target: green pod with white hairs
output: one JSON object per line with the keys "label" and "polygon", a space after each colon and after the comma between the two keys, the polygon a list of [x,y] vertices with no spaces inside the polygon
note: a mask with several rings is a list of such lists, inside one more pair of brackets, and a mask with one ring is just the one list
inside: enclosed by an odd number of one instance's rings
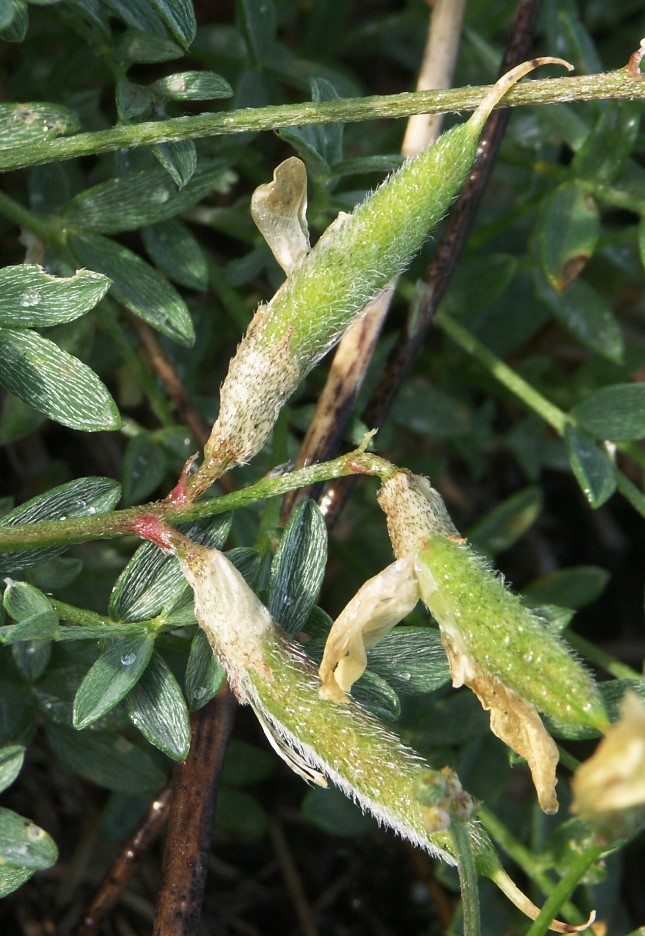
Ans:
{"label": "green pod with white hairs", "polygon": [[[490,878],[521,911],[534,919],[539,910],[516,886],[503,869],[490,838],[474,816],[475,804],[451,769],[436,770],[352,699],[341,705],[321,698],[319,677],[301,647],[280,630],[267,609],[222,552],[197,545],[153,516],[138,518],[132,525],[132,531],[175,553],[186,578],[194,590],[196,618],[227,670],[230,684],[239,701],[252,706],[273,748],[297,774],[309,782],[326,787],[329,780],[363,809],[417,847],[452,864],[461,863],[465,849],[474,859],[477,873]],[[584,928],[553,921],[550,928],[557,932],[573,932]]]}
{"label": "green pod with white hairs", "polygon": [[[446,212],[465,181],[473,163],[483,125],[493,108],[515,82],[539,64],[556,63],[571,67],[561,59],[541,58],[517,66],[493,86],[468,121],[447,131],[436,142],[406,162],[349,215],[340,215],[308,254],[308,236],[303,228],[306,191],[288,195],[289,178],[295,187],[302,187],[302,169],[292,157],[275,176],[276,201],[292,214],[291,225],[282,218],[270,219],[263,229],[274,233],[280,227],[278,258],[288,272],[287,279],[269,303],[260,307],[237,351],[221,389],[219,415],[205,449],[205,460],[201,471],[188,482],[194,495],[232,466],[247,462],[262,448],[285,402],[306,374],[338,340],[364,309],[411,260]],[[284,227],[292,232],[293,246],[285,245]],[[269,205],[273,192],[264,199]]]}

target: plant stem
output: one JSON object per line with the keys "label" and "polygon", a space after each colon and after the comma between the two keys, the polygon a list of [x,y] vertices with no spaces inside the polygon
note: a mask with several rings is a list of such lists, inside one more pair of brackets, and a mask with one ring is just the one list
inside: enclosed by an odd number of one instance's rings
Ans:
{"label": "plant stem", "polygon": [[458,860],[458,869],[462,902],[463,924],[463,930],[464,936],[481,936],[477,872],[467,826],[461,821],[453,820],[450,829]]}
{"label": "plant stem", "polygon": [[582,879],[586,871],[605,851],[607,847],[596,843],[581,853],[571,865],[566,873],[554,888],[526,935],[527,936],[545,936],[549,930],[551,922],[557,917],[569,896]]}
{"label": "plant stem", "polygon": [[170,787],[168,786],[153,800],[146,814],[134,832],[126,842],[84,910],[76,930],[72,931],[72,936],[96,936],[105,917],[114,909],[120,898],[122,891],[137,871],[143,856],[160,833],[167,819],[170,803]]}
{"label": "plant stem", "polygon": [[[538,867],[534,854],[519,841],[515,837],[493,811],[480,804],[478,815],[487,831],[496,842],[540,889],[545,895],[550,895],[556,886],[550,877]],[[582,916],[575,906],[567,900],[560,908],[562,916],[568,921],[576,924],[582,922]]]}
{"label": "plant stem", "polygon": [[155,917],[153,936],[191,936],[197,933],[207,869],[212,833],[216,794],[220,782],[223,759],[232,729],[236,706],[235,699],[226,685],[216,698],[191,717],[192,741],[187,760],[176,767],[173,785],[173,795],[164,856],[163,875]]}
{"label": "plant stem", "polygon": [[[319,102],[307,102],[289,105],[242,109],[226,113],[206,114],[122,126],[45,141],[4,151],[0,156],[0,170],[12,170],[39,164],[112,151],[119,148],[245,132],[275,131],[279,128],[408,116],[417,113],[440,113],[475,110],[488,91],[488,87],[475,86],[467,88]],[[614,98],[645,98],[645,79],[634,69],[624,68],[613,72],[565,78],[534,80],[525,83],[510,92],[504,101],[504,107]]]}
{"label": "plant stem", "polygon": [[621,471],[616,471],[616,478],[617,488],[629,503],[643,516],[645,516],[645,496],[639,488],[634,485]]}
{"label": "plant stem", "polygon": [[86,609],[71,605],[57,599],[49,598],[50,602],[60,618],[76,625],[92,627],[101,626],[117,626],[114,620],[107,616],[96,613]]}
{"label": "plant stem", "polygon": [[2,191],[0,191],[0,213],[20,227],[28,230],[44,242],[49,244],[54,242],[59,246],[60,235],[53,231],[51,223]]}
{"label": "plant stem", "polygon": [[473,357],[504,386],[549,424],[561,436],[569,420],[565,413],[549,401],[510,367],[488,349],[471,333],[451,317],[440,310],[436,315],[435,321],[461,348]]}
{"label": "plant stem", "polygon": [[266,477],[243,490],[235,491],[225,495],[185,506],[171,499],[102,514],[58,520],[0,526],[0,553],[31,549],[38,547],[67,545],[131,533],[133,521],[148,513],[174,524],[219,514],[242,507],[260,500],[281,495],[302,485],[313,484],[351,474],[382,475],[395,470],[391,463],[360,448],[355,451],[328,462],[315,465],[278,477]]}
{"label": "plant stem", "polygon": [[568,643],[590,661],[615,677],[627,679],[642,679],[642,674],[576,633],[567,629],[565,636]]}
{"label": "plant stem", "polygon": [[[504,386],[549,424],[562,437],[566,426],[571,423],[570,417],[547,399],[479,341],[476,337],[447,314],[439,310],[435,317],[436,323],[465,351],[473,357]],[[645,516],[645,495],[620,471],[616,469],[616,486],[619,491],[641,516]]]}

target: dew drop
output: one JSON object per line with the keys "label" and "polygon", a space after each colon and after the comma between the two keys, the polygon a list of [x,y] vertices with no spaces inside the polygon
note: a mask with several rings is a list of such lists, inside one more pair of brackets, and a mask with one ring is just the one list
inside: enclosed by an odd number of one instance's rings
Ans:
{"label": "dew drop", "polygon": [[410,681],[411,677],[411,673],[407,672],[402,672],[404,673],[400,673],[400,679],[404,681]]}
{"label": "dew drop", "polygon": [[32,841],[38,841],[42,840],[45,836],[45,831],[38,826],[32,823],[27,826],[27,837]]}
{"label": "dew drop", "polygon": [[170,193],[167,189],[161,188],[150,193],[149,198],[152,202],[159,204],[163,204],[169,200]]}
{"label": "dew drop", "polygon": [[40,292],[36,288],[26,289],[20,298],[20,305],[24,308],[30,308],[39,305],[41,298]]}
{"label": "dew drop", "polygon": [[126,667],[131,666],[134,662],[136,658],[135,653],[130,653],[124,654],[121,658],[121,664]]}
{"label": "dew drop", "polygon": [[208,691],[207,687],[202,686],[195,689],[193,694],[196,701],[200,700],[205,697]]}

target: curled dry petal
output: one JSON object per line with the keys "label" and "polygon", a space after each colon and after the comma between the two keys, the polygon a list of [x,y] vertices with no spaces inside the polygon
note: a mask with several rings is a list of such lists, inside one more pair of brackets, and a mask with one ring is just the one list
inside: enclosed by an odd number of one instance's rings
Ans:
{"label": "curled dry petal", "polygon": [[[490,730],[514,751],[526,760],[529,766],[540,806],[545,813],[554,813],[559,808],[555,791],[557,766],[559,758],[557,746],[547,731],[535,707],[516,693],[504,686],[502,682],[489,674],[478,670],[472,661],[465,667],[462,655],[453,656],[449,639],[442,635],[453,674],[457,672],[461,675],[452,685],[465,684],[476,694],[484,710],[490,711]],[[464,677],[465,670],[469,674]]]}
{"label": "curled dry petal", "polygon": [[367,665],[366,649],[380,640],[414,608],[419,598],[419,593],[413,557],[409,556],[395,562],[363,585],[335,621],[328,636],[320,669],[321,687],[320,691],[321,697],[338,702],[346,702],[353,683],[362,675]]}
{"label": "curled dry petal", "polygon": [[253,193],[251,204],[252,217],[273,253],[275,258],[288,276],[302,263],[309,252],[309,233],[306,219],[307,197],[307,175],[304,163],[296,157],[291,157],[284,161],[275,169],[272,182],[261,185]]}
{"label": "curled dry petal", "polygon": [[574,798],[572,809],[603,837],[610,841],[629,835],[645,823],[645,704],[635,693],[627,692],[621,703],[619,721],[608,730],[592,757],[581,765],[574,776],[572,783]]}

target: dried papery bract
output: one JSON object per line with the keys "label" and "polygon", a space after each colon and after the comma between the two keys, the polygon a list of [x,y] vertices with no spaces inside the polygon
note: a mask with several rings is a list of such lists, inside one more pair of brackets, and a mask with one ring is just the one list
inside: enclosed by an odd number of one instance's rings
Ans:
{"label": "dried papery bract", "polygon": [[[489,114],[511,85],[540,64],[556,63],[571,67],[561,59],[543,58],[519,65],[495,84],[468,121],[447,131],[431,146],[407,162],[350,214],[339,216],[306,257],[306,230],[302,216],[302,180],[297,181],[292,197],[287,191],[290,178],[301,174],[293,165],[279,171],[273,184],[259,196],[261,219],[282,262],[290,275],[269,303],[259,308],[232,362],[220,393],[220,411],[205,449],[203,467],[187,481],[190,498],[194,498],[227,469],[250,460],[263,447],[281,408],[303,378],[357,318],[363,310],[414,257],[435,225],[441,220],[465,180],[475,157],[479,135]],[[264,210],[275,198],[280,205],[292,206],[286,212],[289,222],[276,233],[275,215]]]}

